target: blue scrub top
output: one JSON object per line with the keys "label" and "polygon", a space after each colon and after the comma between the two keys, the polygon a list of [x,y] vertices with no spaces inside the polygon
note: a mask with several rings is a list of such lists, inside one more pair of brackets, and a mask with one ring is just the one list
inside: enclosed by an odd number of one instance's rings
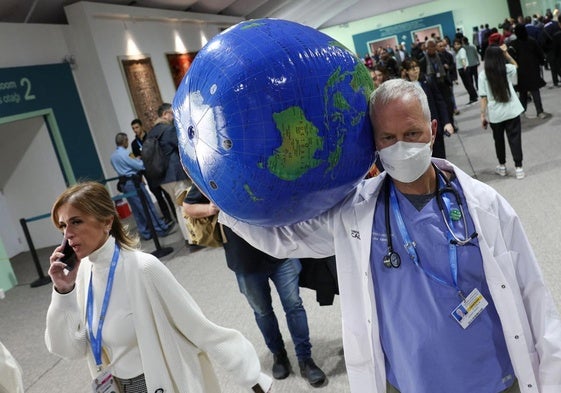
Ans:
{"label": "blue scrub top", "polygon": [[[467,245],[457,247],[458,273],[458,285],[466,297],[476,287],[489,304],[467,329],[463,329],[454,319],[451,313],[462,301],[453,285],[449,259],[448,232],[434,196],[419,212],[403,194],[396,190],[399,207],[410,237],[415,243],[420,265],[426,270],[450,284],[446,286],[427,276],[408,256],[393,211],[389,209],[393,247],[401,257],[402,263],[400,268],[386,268],[383,263],[383,258],[387,253],[387,239],[385,226],[384,189],[377,201],[372,238],[371,264],[380,331],[380,337],[385,356],[387,380],[402,393],[420,393],[498,393],[512,385],[515,380],[500,321],[486,282],[480,250],[476,239]],[[452,184],[458,191],[464,204],[469,234],[475,231],[459,183],[455,179]],[[464,238],[463,220],[454,221],[454,229],[457,236]],[[458,207],[454,197],[450,196],[451,208]]]}

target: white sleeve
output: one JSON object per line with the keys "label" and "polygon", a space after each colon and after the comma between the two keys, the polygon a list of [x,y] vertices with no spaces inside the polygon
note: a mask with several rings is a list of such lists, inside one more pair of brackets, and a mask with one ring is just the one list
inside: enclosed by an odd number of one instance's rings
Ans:
{"label": "white sleeve", "polygon": [[228,227],[253,246],[269,255],[279,258],[321,258],[335,255],[331,213],[333,209],[312,219],[287,226],[279,227],[264,227],[245,223],[221,211],[219,215],[219,222]]}
{"label": "white sleeve", "polygon": [[196,347],[208,354],[213,361],[232,376],[237,384],[250,388],[258,383],[267,392],[272,384],[272,379],[261,371],[261,366],[259,358],[255,349],[251,342],[237,330],[219,326],[208,319],[204,314],[196,302],[185,288],[181,285],[167,268],[159,262],[145,264],[144,271],[149,276],[148,280],[165,306],[167,318],[173,322],[173,326]]}
{"label": "white sleeve", "polygon": [[45,341],[47,348],[50,352],[58,355],[66,359],[76,359],[85,357],[88,349],[87,331],[86,327],[82,321],[81,312],[76,298],[77,288],[66,294],[60,294],[53,289],[51,303],[47,312],[45,337]]}
{"label": "white sleeve", "polygon": [[21,368],[15,359],[0,341],[0,392],[15,393],[24,393],[22,374]]}

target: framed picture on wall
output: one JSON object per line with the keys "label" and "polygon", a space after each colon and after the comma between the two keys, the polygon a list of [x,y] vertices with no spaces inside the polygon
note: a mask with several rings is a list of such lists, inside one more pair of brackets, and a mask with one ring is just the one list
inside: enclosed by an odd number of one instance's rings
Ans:
{"label": "framed picture on wall", "polygon": [[442,27],[439,23],[439,25],[429,26],[431,27],[425,27],[421,29],[411,31],[411,35],[413,42],[424,42],[430,38],[443,38]]}
{"label": "framed picture on wall", "polygon": [[178,88],[183,78],[187,72],[189,68],[197,53],[198,52],[189,52],[187,53],[167,53],[166,55],[172,76],[176,89]]}
{"label": "framed picture on wall", "polygon": [[375,54],[379,48],[384,48],[385,50],[388,46],[389,47],[393,49],[398,45],[398,41],[397,36],[393,35],[395,36],[386,37],[368,42],[368,46],[369,48],[370,54]]}
{"label": "framed picture on wall", "polygon": [[119,57],[127,84],[129,89],[129,93],[135,109],[137,117],[142,121],[145,129],[151,129],[157,117],[157,109],[163,103],[150,57],[134,58],[123,56]]}

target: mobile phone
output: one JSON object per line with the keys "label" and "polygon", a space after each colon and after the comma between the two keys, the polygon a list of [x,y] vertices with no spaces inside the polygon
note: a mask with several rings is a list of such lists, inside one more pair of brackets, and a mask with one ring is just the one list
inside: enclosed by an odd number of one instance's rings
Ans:
{"label": "mobile phone", "polygon": [[69,244],[67,239],[65,238],[64,238],[62,243],[63,247],[62,253],[65,255],[58,260],[66,264],[66,269],[69,271],[73,270],[77,261],[77,257],[73,249]]}

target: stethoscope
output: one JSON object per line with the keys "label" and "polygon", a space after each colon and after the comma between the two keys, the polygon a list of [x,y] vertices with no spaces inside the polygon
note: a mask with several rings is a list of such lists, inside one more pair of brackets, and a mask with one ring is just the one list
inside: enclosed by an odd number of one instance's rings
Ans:
{"label": "stethoscope", "polygon": [[[444,183],[444,187],[438,187],[436,193],[437,204],[448,231],[451,236],[450,243],[453,245],[465,245],[478,236],[477,231],[468,236],[468,230],[466,218],[463,207],[463,203],[458,192],[449,180],[447,176],[437,167],[433,163],[433,166],[437,174],[437,182],[439,177]],[[393,250],[392,234],[390,222],[390,194],[391,180],[389,176],[386,176],[385,193],[385,222],[388,252],[383,258],[384,265],[388,268],[399,268],[401,265],[401,258],[399,254]],[[445,201],[446,193],[451,193],[455,199],[459,209],[451,209],[450,216],[456,219],[463,218],[464,234],[463,239],[458,237],[452,229],[448,220],[445,214]],[[407,249],[412,244],[405,244]]]}

